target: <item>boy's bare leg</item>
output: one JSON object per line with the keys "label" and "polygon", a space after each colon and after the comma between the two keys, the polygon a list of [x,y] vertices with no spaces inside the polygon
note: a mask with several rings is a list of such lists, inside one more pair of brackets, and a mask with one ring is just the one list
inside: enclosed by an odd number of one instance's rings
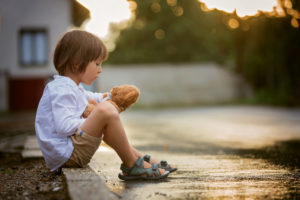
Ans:
{"label": "boy's bare leg", "polygon": [[[104,137],[103,140],[116,151],[119,156],[124,164],[129,167],[133,166],[137,160],[139,156],[132,151],[132,147],[129,143],[124,129],[119,116],[118,112],[114,106],[108,102],[99,103],[80,128],[85,132],[90,135],[96,137],[102,137],[102,133],[104,133]],[[149,168],[152,166],[148,163],[144,162],[144,168]],[[162,175],[165,170],[159,169]]]}
{"label": "boy's bare leg", "polygon": [[130,146],[124,131],[120,122],[118,111],[114,107],[114,106],[107,102],[103,102],[98,104],[83,124],[80,128],[85,132],[90,135],[96,137],[102,137],[103,130],[106,129],[106,133],[103,137],[110,142],[112,147],[117,153],[123,162],[127,166],[133,166],[137,159],[138,159],[137,155],[133,154],[131,150],[131,146]]}

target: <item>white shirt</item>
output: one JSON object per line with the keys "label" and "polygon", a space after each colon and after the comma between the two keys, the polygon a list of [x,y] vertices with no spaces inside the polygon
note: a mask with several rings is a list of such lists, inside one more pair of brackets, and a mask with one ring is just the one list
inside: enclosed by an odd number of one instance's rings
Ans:
{"label": "white shirt", "polygon": [[80,85],[78,86],[73,80],[68,77],[55,75],[54,80],[48,83],[45,88],[37,110],[35,122],[35,128],[38,141],[45,160],[48,167],[53,171],[63,165],[70,157],[74,148],[70,136],[74,134],[77,129],[86,121],[82,116],[89,99],[93,99],[100,103],[103,99],[103,95],[100,93],[95,93],[87,91]]}

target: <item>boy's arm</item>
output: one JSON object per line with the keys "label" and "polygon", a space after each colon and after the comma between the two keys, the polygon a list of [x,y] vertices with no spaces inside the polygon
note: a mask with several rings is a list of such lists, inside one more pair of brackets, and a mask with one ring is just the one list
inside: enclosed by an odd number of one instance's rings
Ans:
{"label": "boy's arm", "polygon": [[88,100],[93,99],[97,101],[98,103],[105,100],[103,99],[107,97],[107,93],[100,93],[94,92],[96,93],[84,90],[85,94],[86,95]]}
{"label": "boy's arm", "polygon": [[66,91],[60,92],[59,89],[58,87],[57,90],[53,91],[51,95],[51,100],[52,112],[54,119],[54,123],[57,133],[61,135],[68,136],[73,135],[77,128],[81,126],[84,123],[85,119],[81,118],[81,115],[84,109],[83,107],[83,110],[78,112],[77,109],[76,99],[75,94],[72,93],[72,91],[64,92]]}

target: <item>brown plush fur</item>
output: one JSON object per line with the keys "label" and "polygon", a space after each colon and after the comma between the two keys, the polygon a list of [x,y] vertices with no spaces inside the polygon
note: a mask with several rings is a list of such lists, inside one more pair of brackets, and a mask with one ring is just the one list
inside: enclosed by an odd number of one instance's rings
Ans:
{"label": "brown plush fur", "polygon": [[[137,102],[138,99],[140,95],[139,89],[132,85],[120,85],[122,86],[117,86],[113,88],[112,89],[110,92],[111,96],[111,100],[107,100],[111,103],[117,108],[119,112],[125,111],[129,106]],[[97,104],[97,102],[95,100],[91,99],[86,107],[86,108],[82,116],[85,118],[87,118]],[[106,95],[108,94],[104,94],[104,97],[108,96]]]}

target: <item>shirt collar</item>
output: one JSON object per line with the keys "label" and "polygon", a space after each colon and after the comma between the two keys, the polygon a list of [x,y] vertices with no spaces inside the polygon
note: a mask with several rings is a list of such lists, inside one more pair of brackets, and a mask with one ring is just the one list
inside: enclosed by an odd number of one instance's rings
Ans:
{"label": "shirt collar", "polygon": [[70,78],[66,76],[56,75],[54,75],[54,79],[57,80],[64,80],[66,82],[71,84],[72,86],[77,87],[79,86]]}

